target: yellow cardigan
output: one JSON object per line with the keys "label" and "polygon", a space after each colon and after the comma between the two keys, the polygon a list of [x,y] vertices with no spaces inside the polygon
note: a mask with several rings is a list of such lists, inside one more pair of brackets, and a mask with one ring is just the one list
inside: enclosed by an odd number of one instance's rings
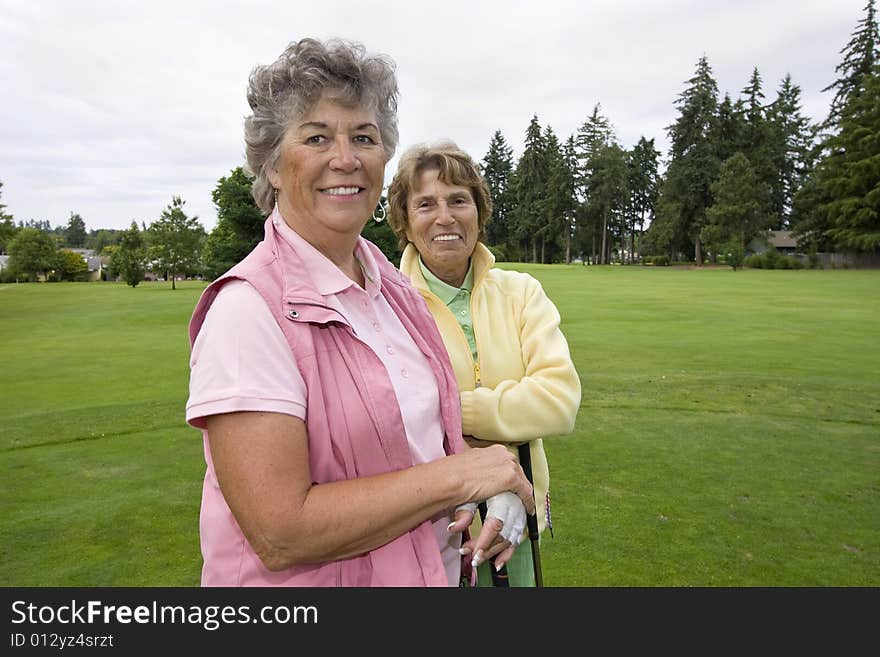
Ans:
{"label": "yellow cardigan", "polygon": [[549,488],[549,469],[541,438],[571,433],[581,401],[581,382],[571,359],[568,344],[560,329],[560,314],[538,281],[528,274],[494,268],[494,256],[482,243],[478,243],[472,256],[475,283],[469,300],[479,363],[474,363],[466,337],[453,314],[445,304],[431,292],[420,270],[417,251],[411,243],[407,245],[401,259],[400,269],[421,293],[436,321],[454,368],[461,397],[463,433],[485,441],[505,443],[515,455],[518,443],[529,442],[540,531],[546,527],[546,498]]}

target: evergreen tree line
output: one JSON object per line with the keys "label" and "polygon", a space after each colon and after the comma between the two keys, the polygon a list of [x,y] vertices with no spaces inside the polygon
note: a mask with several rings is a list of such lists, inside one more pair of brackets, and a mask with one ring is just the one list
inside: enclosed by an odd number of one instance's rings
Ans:
{"label": "evergreen tree line", "polygon": [[641,138],[631,150],[622,148],[611,124],[598,104],[577,131],[563,142],[534,115],[526,131],[523,154],[515,163],[505,137],[497,130],[481,163],[495,203],[487,241],[502,259],[536,262],[570,262],[573,256],[601,265],[615,259],[626,263],[647,254],[700,263],[720,255],[737,262],[753,239],[766,237],[768,230],[792,230],[804,252],[837,251],[876,253],[880,244],[880,71],[878,67],[878,34],[874,0],[869,1],[836,69],[838,78],[822,91],[835,91],[828,118],[814,125],[801,112],[800,88],[787,74],[769,103],[757,66],[736,101],[727,93],[721,99],[706,56],[699,58],[694,75],[675,102],[679,117],[667,129],[670,145],[665,171],[658,174],[659,154],[652,139]]}
{"label": "evergreen tree line", "polygon": [[[787,74],[768,103],[757,66],[736,101],[727,92],[722,99],[705,55],[675,102],[679,117],[667,129],[670,146],[663,173],[654,140],[642,136],[631,149],[623,148],[611,123],[597,103],[575,133],[562,140],[534,114],[525,132],[524,150],[517,161],[501,130],[496,131],[480,164],[492,195],[493,213],[487,228],[487,242],[499,260],[537,262],[635,262],[645,255],[700,262],[720,256],[735,266],[752,240],[766,236],[768,230],[792,230],[804,252],[843,251],[876,254],[880,248],[880,67],[875,0],[869,0],[835,71],[838,77],[822,91],[834,91],[827,119],[815,125],[802,115],[799,86]],[[127,231],[86,231],[82,218],[73,212],[66,227],[53,230],[47,222],[14,223],[0,202],[0,252],[10,254],[10,270],[35,276],[37,272],[64,270],[58,248],[83,246],[111,256],[111,273],[136,286],[149,268],[174,280],[178,275],[214,278],[243,258],[262,237],[264,218],[251,197],[251,182],[240,166],[221,178],[212,193],[218,220],[210,234],[183,210],[184,201],[177,196],[150,227],[133,222]],[[363,232],[395,263],[401,254],[388,225],[368,222]]]}

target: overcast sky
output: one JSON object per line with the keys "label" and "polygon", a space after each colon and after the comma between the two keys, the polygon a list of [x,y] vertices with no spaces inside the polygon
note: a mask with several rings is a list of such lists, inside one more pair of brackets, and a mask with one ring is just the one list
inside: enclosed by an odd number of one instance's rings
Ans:
{"label": "overcast sky", "polygon": [[[534,114],[564,141],[599,104],[627,149],[644,134],[667,156],[666,129],[678,116],[673,103],[705,53],[721,92],[737,98],[757,65],[769,103],[787,72],[802,89],[803,113],[816,122],[825,118],[832,93],[820,91],[835,79],[834,70],[868,0],[554,0],[493,2],[478,0],[321,0],[249,1],[0,0],[0,174],[2,200],[16,220],[47,220],[54,226],[65,225],[72,211],[81,214],[88,228],[125,228],[133,221],[152,223],[176,194],[184,197],[186,211],[210,230],[217,221],[211,194],[219,178],[243,163],[242,124],[248,110],[245,95],[247,77],[253,66],[272,62],[289,42],[308,36],[351,38],[392,57],[397,63],[400,88],[400,150],[413,143],[443,137],[453,138],[477,160],[483,159],[494,131],[500,129],[518,158],[528,123]],[[396,170],[396,157],[386,170],[386,183]]]}

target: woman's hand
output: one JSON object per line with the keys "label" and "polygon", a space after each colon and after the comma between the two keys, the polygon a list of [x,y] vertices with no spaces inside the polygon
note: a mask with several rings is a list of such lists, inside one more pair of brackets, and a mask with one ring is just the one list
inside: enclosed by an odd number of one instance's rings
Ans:
{"label": "woman's hand", "polygon": [[535,512],[535,504],[532,487],[515,457],[504,445],[494,444],[486,448],[466,450],[458,454],[447,457],[447,465],[452,469],[453,475],[463,488],[463,502],[479,502],[506,491],[516,494],[525,506],[526,512],[530,514]]}
{"label": "woman's hand", "polygon": [[462,544],[462,554],[474,554],[473,565],[477,566],[495,555],[495,564],[498,569],[511,558],[516,548],[523,541],[523,533],[526,523],[526,510],[519,497],[509,492],[503,492],[488,499],[486,516],[479,536]]}

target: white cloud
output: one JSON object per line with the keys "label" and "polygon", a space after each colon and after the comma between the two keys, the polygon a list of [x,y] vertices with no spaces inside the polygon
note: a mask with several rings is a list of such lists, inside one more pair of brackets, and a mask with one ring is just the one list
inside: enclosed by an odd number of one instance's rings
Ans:
{"label": "white cloud", "polygon": [[[831,96],[819,91],[833,80],[842,49],[861,16],[864,0],[666,1],[635,0],[502,2],[452,0],[445,2],[326,1],[319,3],[159,0],[149,3],[94,1],[77,2],[0,0],[0,73],[5,84],[0,107],[0,176],[4,202],[18,220],[37,219],[63,225],[72,211],[82,214],[88,228],[124,228],[133,220],[151,222],[177,194],[210,230],[216,217],[210,194],[218,179],[243,162],[242,121],[248,110],[244,93],[251,67],[271,62],[288,42],[307,36],[353,38],[396,59],[400,83],[401,148],[418,141],[450,136],[480,160],[495,129],[500,129],[517,154],[533,113],[565,140],[600,102],[626,147],[644,135],[666,149],[665,129],[677,116],[673,104],[701,55],[707,54],[721,92],[737,97],[757,65],[769,101],[787,72],[802,89],[804,112],[815,120],[823,119]],[[397,159],[389,163],[387,178],[392,176]]]}

